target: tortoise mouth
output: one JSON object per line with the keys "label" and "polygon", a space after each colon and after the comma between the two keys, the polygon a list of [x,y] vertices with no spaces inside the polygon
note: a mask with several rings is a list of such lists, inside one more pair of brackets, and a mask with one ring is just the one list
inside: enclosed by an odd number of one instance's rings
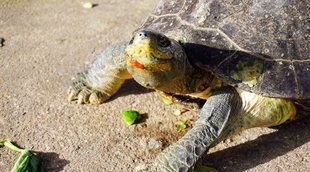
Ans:
{"label": "tortoise mouth", "polygon": [[145,66],[136,60],[130,60],[130,64],[134,67],[138,69],[145,69]]}
{"label": "tortoise mouth", "polygon": [[156,57],[151,54],[151,55],[147,57],[145,56],[139,57],[126,54],[127,64],[128,67],[141,71],[141,70],[151,72],[167,72],[172,70],[172,65],[171,61],[161,59]]}
{"label": "tortoise mouth", "polygon": [[170,63],[169,59],[161,58],[160,54],[159,54],[157,49],[153,46],[151,41],[150,39],[148,40],[144,40],[140,41],[137,43],[129,44],[125,51],[126,61],[127,59],[127,65],[132,67],[136,69],[151,70],[151,71],[155,70],[156,66],[158,67],[164,64],[168,64]]}
{"label": "tortoise mouth", "polygon": [[139,45],[140,46],[132,45],[128,45],[128,46],[126,49],[126,53],[125,53],[127,64],[127,66],[131,67],[135,69],[141,69],[145,70],[147,65],[151,62],[150,55],[151,55],[148,50],[144,47]]}

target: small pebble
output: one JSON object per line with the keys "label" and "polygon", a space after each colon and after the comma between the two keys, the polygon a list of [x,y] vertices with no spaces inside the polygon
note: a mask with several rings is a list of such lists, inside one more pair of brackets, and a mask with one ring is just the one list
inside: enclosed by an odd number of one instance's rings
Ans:
{"label": "small pebble", "polygon": [[89,9],[93,7],[93,3],[89,2],[85,2],[83,5],[83,7]]}
{"label": "small pebble", "polygon": [[164,148],[163,147],[163,142],[162,141],[151,138],[148,143],[148,150],[156,150]]}
{"label": "small pebble", "polygon": [[177,109],[175,109],[173,113],[175,114],[173,115],[180,116],[182,114],[181,110]]}

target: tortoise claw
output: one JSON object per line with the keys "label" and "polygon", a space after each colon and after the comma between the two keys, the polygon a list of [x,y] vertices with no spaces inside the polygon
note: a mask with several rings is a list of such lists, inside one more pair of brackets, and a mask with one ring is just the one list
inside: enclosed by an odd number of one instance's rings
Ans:
{"label": "tortoise claw", "polygon": [[97,90],[91,88],[87,86],[87,85],[83,79],[84,78],[77,78],[68,89],[68,101],[71,102],[75,100],[77,100],[77,104],[88,104],[86,103],[95,104],[100,104],[102,103],[110,97],[110,96],[107,95]]}
{"label": "tortoise claw", "polygon": [[94,91],[90,94],[89,98],[89,102],[92,104],[100,104],[104,101],[110,97],[108,96],[104,96],[106,95],[98,91]]}
{"label": "tortoise claw", "polygon": [[70,88],[68,90],[68,101],[70,102],[74,100],[76,100],[77,94],[78,96],[79,91],[75,90],[71,85]]}
{"label": "tortoise claw", "polygon": [[79,92],[78,96],[78,100],[77,102],[78,104],[82,104],[86,103],[85,104],[89,102],[89,97],[92,91],[93,90],[88,89],[90,88],[85,87]]}

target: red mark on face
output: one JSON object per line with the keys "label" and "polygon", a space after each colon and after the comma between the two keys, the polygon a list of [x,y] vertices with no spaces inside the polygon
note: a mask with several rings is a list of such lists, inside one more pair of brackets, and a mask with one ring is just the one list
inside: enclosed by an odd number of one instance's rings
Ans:
{"label": "red mark on face", "polygon": [[136,60],[131,60],[130,62],[132,66],[133,66],[140,69],[144,69],[144,65],[140,63]]}

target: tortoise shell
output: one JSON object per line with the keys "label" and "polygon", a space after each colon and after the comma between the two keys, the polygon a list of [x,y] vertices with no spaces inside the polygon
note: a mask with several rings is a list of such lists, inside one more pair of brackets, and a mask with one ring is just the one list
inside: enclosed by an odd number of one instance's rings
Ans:
{"label": "tortoise shell", "polygon": [[310,46],[309,40],[310,26],[310,4],[299,0],[161,0],[153,13],[149,16],[141,27],[159,32],[180,41],[182,43],[190,62],[195,66],[204,70],[209,71],[227,83],[245,90],[266,96],[299,99],[306,99],[310,98]]}

